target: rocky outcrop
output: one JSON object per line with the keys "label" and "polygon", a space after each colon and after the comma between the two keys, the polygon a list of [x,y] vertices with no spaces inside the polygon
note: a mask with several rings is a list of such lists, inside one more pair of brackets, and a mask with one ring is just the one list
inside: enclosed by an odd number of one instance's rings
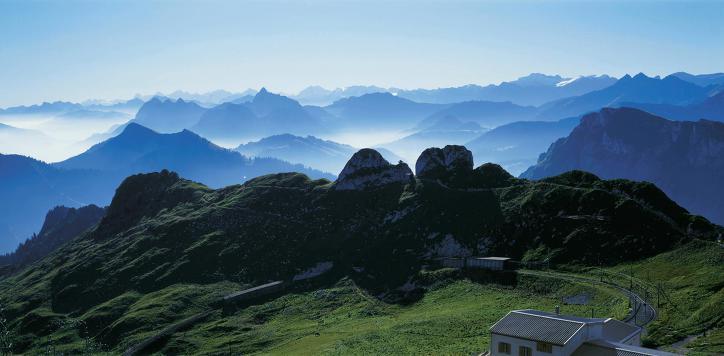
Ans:
{"label": "rocky outcrop", "polygon": [[473,160],[472,153],[463,146],[455,145],[448,145],[443,148],[429,148],[422,152],[416,162],[416,175],[422,179],[436,179],[445,180],[454,176],[469,174],[473,168]]}
{"label": "rocky outcrop", "polygon": [[383,158],[380,153],[372,149],[362,149],[355,153],[345,166],[339,175],[334,185],[334,189],[339,190],[362,190],[386,185],[395,183],[406,184],[413,181],[413,175],[411,169],[403,162],[393,165]]}
{"label": "rocky outcrop", "polygon": [[515,184],[520,181],[514,177],[499,165],[492,163],[486,163],[474,169],[474,186],[478,188],[494,188],[507,187]]}

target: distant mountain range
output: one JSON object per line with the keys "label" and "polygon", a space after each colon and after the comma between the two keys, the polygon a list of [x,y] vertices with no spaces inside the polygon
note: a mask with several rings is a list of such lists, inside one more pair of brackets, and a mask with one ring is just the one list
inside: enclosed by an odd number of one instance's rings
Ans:
{"label": "distant mountain range", "polygon": [[[0,116],[5,115],[41,115],[46,116],[65,115],[69,117],[99,117],[102,113],[113,112],[117,115],[122,114],[126,115],[130,112],[135,112],[144,102],[139,99],[133,99],[126,101],[121,101],[111,104],[104,104],[96,102],[91,102],[82,104],[62,101],[50,102],[46,102],[36,105],[8,107],[10,108],[0,109]],[[97,115],[89,115],[91,114],[99,114]]]}
{"label": "distant mountain range", "polygon": [[512,174],[517,175],[521,173],[536,162],[540,154],[559,138],[566,137],[581,120],[577,117],[555,121],[523,121],[502,125],[480,135],[474,139],[466,141],[465,145],[473,152],[477,164],[482,164],[488,162],[494,162],[499,164]]}
{"label": "distant mountain range", "polygon": [[418,102],[441,103],[445,104],[466,101],[487,101],[510,102],[523,106],[537,106],[553,100],[580,95],[612,85],[617,79],[606,75],[598,76],[590,76],[570,78],[534,73],[511,82],[503,82],[498,85],[481,86],[477,85],[468,85],[460,87],[433,89],[400,90],[394,92],[399,96]]}
{"label": "distant mountain range", "polygon": [[[342,144],[328,140],[324,140],[311,136],[302,137],[289,134],[283,134],[267,137],[257,141],[240,145],[235,150],[248,157],[272,157],[293,163],[297,163],[337,175],[342,169],[347,161],[358,149],[349,145]],[[383,157],[391,162],[398,162],[401,158],[389,150],[378,148]]]}
{"label": "distant mountain range", "polygon": [[312,86],[308,87],[292,97],[302,103],[324,106],[341,99],[375,93],[391,93],[397,96],[421,103],[447,104],[468,101],[509,101],[524,106],[539,105],[549,101],[565,97],[579,95],[595,90],[601,89],[614,83],[617,79],[606,75],[598,76],[583,76],[571,78],[565,78],[558,75],[546,75],[538,73],[534,73],[516,80],[494,85],[483,86],[472,84],[463,86],[432,89],[413,89],[385,88],[374,86],[354,86],[329,90],[318,86]]}
{"label": "distant mountain range", "polygon": [[305,105],[327,106],[341,99],[351,97],[361,96],[367,94],[389,92],[389,90],[387,89],[375,86],[352,86],[344,88],[338,88],[330,90],[324,88],[320,86],[309,86],[301,91],[297,94],[290,97]]}
{"label": "distant mountain range", "polygon": [[678,203],[692,212],[706,217],[719,224],[724,223],[724,139],[724,123],[702,120],[694,122],[688,121],[670,121],[639,110],[627,108],[613,109],[608,108],[585,116],[569,136],[556,141],[540,159],[536,165],[529,168],[521,177],[536,179],[552,176],[574,169],[588,171],[606,179],[620,178],[653,182]]}
{"label": "distant mountain range", "polygon": [[334,176],[308,169],[300,165],[293,165],[277,159],[267,158],[250,159],[238,153],[215,145],[207,140],[188,130],[170,134],[161,134],[135,123],[130,123],[121,134],[94,146],[82,154],[54,164],[55,167],[66,169],[89,169],[113,172],[121,179],[131,174],[169,169],[183,172],[192,179],[214,187],[219,187],[242,182],[251,177],[275,172],[302,171],[316,178],[332,178]]}
{"label": "distant mountain range", "polygon": [[158,98],[153,98],[141,107],[133,121],[160,132],[169,133],[189,129],[206,137],[214,139],[253,139],[273,134],[283,133],[302,134],[318,134],[324,131],[319,118],[295,101],[287,97],[269,92],[263,88],[250,100],[239,103],[228,102],[207,109],[194,102],[189,102],[182,99],[172,100],[162,100]]}
{"label": "distant mountain range", "polygon": [[582,95],[558,100],[545,104],[539,108],[538,117],[545,119],[560,119],[566,117],[576,116],[598,110],[604,107],[614,107],[619,106],[623,103],[638,103],[657,104],[686,105],[705,100],[710,92],[708,89],[672,76],[668,76],[662,79],[649,77],[640,73],[633,77],[626,75],[609,87]]}
{"label": "distant mountain range", "polygon": [[418,127],[425,128],[445,117],[454,117],[462,121],[470,122],[474,122],[485,128],[490,128],[517,121],[532,120],[536,115],[536,108],[531,106],[521,106],[508,102],[472,101],[468,101],[449,105],[427,117],[418,124]]}
{"label": "distant mountain range", "polygon": [[684,72],[678,72],[670,75],[686,81],[693,83],[700,86],[705,87],[713,85],[724,85],[724,73],[720,73],[704,74],[695,75]]}
{"label": "distant mountain range", "polygon": [[619,106],[637,108],[644,111],[673,120],[691,120],[706,119],[718,121],[724,121],[724,90],[716,94],[707,98],[703,101],[683,106],[666,104],[640,103],[623,103]]}
{"label": "distant mountain range", "polygon": [[409,128],[417,125],[419,121],[447,107],[447,105],[420,103],[399,97],[389,93],[373,93],[355,97],[341,99],[324,109],[344,121],[341,124],[347,127],[386,128]]}
{"label": "distant mountain range", "polygon": [[259,175],[280,172],[303,172],[317,178],[334,178],[333,175],[272,158],[247,158],[236,152],[219,147],[189,131],[172,134],[161,134],[134,123],[127,125],[121,134],[96,145],[79,155],[57,163],[49,164],[26,157],[14,155],[0,155],[0,196],[4,197],[0,202],[0,253],[15,248],[19,242],[39,229],[44,213],[54,206],[61,205],[76,207],[89,204],[105,205],[109,203],[115,188],[124,178],[132,174],[170,169],[181,171],[193,179],[213,187],[220,187],[240,183]]}

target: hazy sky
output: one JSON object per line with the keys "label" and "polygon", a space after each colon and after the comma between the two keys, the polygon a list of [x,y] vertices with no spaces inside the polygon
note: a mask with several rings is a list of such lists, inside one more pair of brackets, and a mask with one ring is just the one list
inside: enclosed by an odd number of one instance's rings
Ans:
{"label": "hazy sky", "polygon": [[263,1],[253,2],[223,1],[161,1],[153,2],[0,0],[0,106],[37,103],[42,101],[127,98],[137,93],[169,92],[174,90],[203,91],[222,89],[237,91],[264,86],[274,91],[293,92],[313,83],[329,87],[368,84],[408,88],[497,83],[533,72],[558,73],[563,75],[645,73],[652,75],[666,74],[681,70],[696,73],[724,71],[724,1],[695,2],[661,1],[514,2],[466,1]]}

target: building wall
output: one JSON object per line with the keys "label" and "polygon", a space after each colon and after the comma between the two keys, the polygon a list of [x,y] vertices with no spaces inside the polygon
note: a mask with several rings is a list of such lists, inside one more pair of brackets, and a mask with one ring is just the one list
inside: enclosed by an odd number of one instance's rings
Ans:
{"label": "building wall", "polygon": [[442,260],[442,264],[444,267],[453,268],[464,268],[465,264],[465,259],[461,258],[445,258]]}
{"label": "building wall", "polygon": [[[574,350],[568,351],[561,346],[553,345],[553,353],[546,353],[537,351],[536,348],[537,342],[530,340],[511,337],[503,335],[491,334],[491,342],[490,347],[491,355],[496,356],[517,356],[519,346],[528,346],[532,351],[532,355],[537,356],[561,356],[570,355]],[[511,344],[511,354],[498,353],[498,342],[505,342]]]}
{"label": "building wall", "polygon": [[641,346],[641,334],[640,332],[636,334],[636,335],[629,339],[621,343],[623,343],[628,345],[637,346]]}
{"label": "building wall", "polygon": [[590,339],[588,339],[589,332],[588,326],[584,326],[583,328],[570,339],[563,348],[563,355],[570,355],[577,349],[585,342]]}
{"label": "building wall", "polygon": [[480,268],[492,270],[503,270],[505,261],[499,260],[489,260],[474,258],[467,258],[466,263],[467,267],[474,268]]}

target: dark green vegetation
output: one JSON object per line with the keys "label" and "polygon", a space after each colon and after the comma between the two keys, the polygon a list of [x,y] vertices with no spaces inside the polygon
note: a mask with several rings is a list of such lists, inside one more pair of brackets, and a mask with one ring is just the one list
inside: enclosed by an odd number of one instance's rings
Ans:
{"label": "dark green vegetation", "polygon": [[[259,177],[241,185],[213,190],[167,171],[128,177],[118,189],[106,215],[96,227],[20,273],[0,282],[0,302],[6,307],[5,314],[17,332],[16,352],[44,350],[50,337],[57,350],[78,351],[84,342],[118,352],[165,327],[207,309],[219,297],[244,287],[278,279],[287,279],[322,261],[334,261],[334,268],[318,286],[298,289],[281,298],[237,311],[218,312],[160,347],[169,352],[188,350],[208,352],[230,350],[243,352],[293,349],[345,353],[426,351],[455,352],[482,351],[489,324],[510,309],[528,307],[551,309],[558,301],[556,295],[576,286],[515,279],[514,288],[447,280],[421,272],[423,266],[453,240],[459,249],[476,254],[505,255],[520,259],[549,259],[554,262],[610,265],[655,255],[696,239],[713,239],[720,235],[720,228],[681,209],[653,185],[622,180],[604,181],[584,172],[573,172],[537,182],[516,179],[496,165],[488,164],[468,173],[434,181],[417,179],[408,184],[391,184],[368,191],[335,191],[328,180],[312,180],[301,174],[281,174]],[[597,308],[614,317],[625,313],[617,296],[601,292]],[[588,311],[571,309],[574,314]]]}

